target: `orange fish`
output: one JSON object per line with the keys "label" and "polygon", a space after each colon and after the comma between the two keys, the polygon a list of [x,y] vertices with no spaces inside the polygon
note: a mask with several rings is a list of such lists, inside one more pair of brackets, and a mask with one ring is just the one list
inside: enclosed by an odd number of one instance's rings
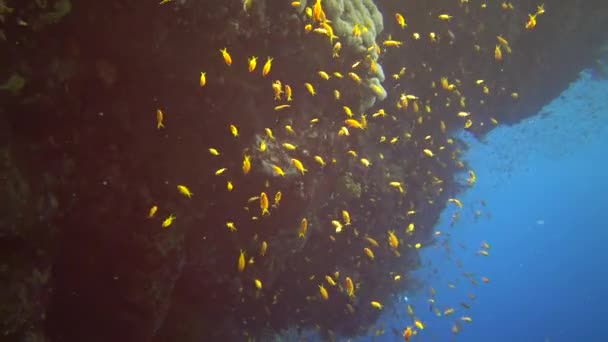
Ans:
{"label": "orange fish", "polygon": [[405,341],[409,341],[413,333],[412,330],[413,329],[409,326],[407,326],[403,333],[403,336]]}
{"label": "orange fish", "polygon": [[232,63],[232,59],[226,48],[222,49],[220,51],[225,62],[229,67]]}
{"label": "orange fish", "polygon": [[355,289],[354,284],[351,278],[350,277],[346,277],[345,280],[345,284],[347,292],[347,295],[350,297],[354,297],[354,291]]}
{"label": "orange fish", "polygon": [[321,22],[325,22],[326,20],[326,16],[323,9],[322,10],[321,0],[317,0],[314,6],[313,7],[313,17],[315,21]]}
{"label": "orange fish", "polygon": [[270,215],[270,213],[268,209],[269,205],[268,197],[267,196],[265,192],[262,192],[260,196],[260,207],[262,211],[262,216],[266,215]]}
{"label": "orange fish", "polygon": [[525,27],[526,29],[531,30],[535,28],[537,22],[536,21],[536,14],[529,14],[529,20],[526,22]]}
{"label": "orange fish", "polygon": [[262,74],[264,77],[268,75],[271,70],[273,58],[269,57],[268,56],[267,60],[264,65],[262,70]]}
{"label": "orange fish", "polygon": [[250,158],[247,154],[246,156],[245,154],[242,167],[243,171],[244,174],[248,174],[251,168],[251,163]]}

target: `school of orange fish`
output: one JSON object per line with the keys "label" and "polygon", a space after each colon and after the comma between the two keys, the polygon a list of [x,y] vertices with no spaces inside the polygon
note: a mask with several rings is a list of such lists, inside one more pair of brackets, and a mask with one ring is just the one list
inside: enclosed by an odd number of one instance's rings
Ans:
{"label": "school of orange fish", "polygon": [[[502,87],[496,82],[468,76],[467,80],[445,75],[436,78],[423,93],[432,95],[428,97],[405,91],[405,85],[419,73],[432,71],[433,65],[403,66],[391,72],[392,88],[386,101],[377,102],[367,115],[359,110],[361,103],[347,103],[341,94],[346,89],[364,89],[380,95],[384,90],[376,85],[366,83],[366,75],[377,73],[377,60],[368,56],[351,60],[342,57],[342,37],[335,35],[331,18],[326,17],[322,0],[316,0],[309,7],[297,0],[290,3],[294,9],[305,7],[301,17],[304,33],[325,39],[334,70],[320,70],[303,84],[293,84],[287,80],[273,79],[273,64],[286,62],[267,56],[259,72],[257,55],[233,56],[226,46],[217,53],[217,64],[208,68],[244,68],[250,73],[260,73],[259,81],[268,85],[268,93],[276,104],[268,110],[288,119],[282,127],[265,127],[261,132],[247,132],[254,142],[243,141],[239,122],[230,122],[222,129],[243,152],[237,159],[223,152],[227,146],[206,146],[206,150],[216,162],[207,172],[214,174],[219,185],[234,198],[232,208],[225,208],[225,234],[236,234],[241,245],[235,246],[234,269],[224,271],[240,279],[239,294],[243,301],[260,300],[262,310],[269,315],[272,307],[288,297],[303,296],[308,306],[330,304],[340,306],[340,312],[347,316],[359,310],[384,311],[385,305],[366,289],[365,274],[373,274],[376,282],[398,284],[407,278],[407,267],[381,274],[387,268],[376,265],[386,264],[390,268],[409,259],[404,256],[433,243],[433,239],[445,238],[443,245],[449,252],[448,235],[435,230],[430,238],[418,233],[417,215],[421,215],[411,195],[415,191],[428,194],[422,200],[430,203],[442,193],[444,181],[435,170],[453,165],[468,174],[461,184],[471,187],[476,183],[476,174],[459,158],[462,152],[457,143],[449,134],[478,125],[497,125],[498,121],[491,116],[488,124],[467,109],[467,100],[490,95]],[[332,208],[330,216],[305,208],[293,208],[294,204],[282,203],[283,195],[292,184],[323,176],[331,168],[354,174],[375,175],[373,186],[383,189],[363,189],[359,202],[375,206],[383,200],[394,202],[403,219],[391,227],[366,227],[369,213],[365,206]],[[393,13],[399,31],[386,34],[386,39],[367,48],[381,56],[396,54],[410,44],[454,44],[450,24],[458,22],[457,13],[434,12],[429,18],[438,22],[438,32],[421,33],[408,25],[407,13]],[[279,282],[271,275],[281,261],[269,259],[274,249],[284,251],[276,234],[290,240],[288,257],[302,259],[308,267],[290,272],[308,293],[289,293],[290,289],[276,287]],[[419,181],[408,179],[387,166],[400,154],[395,151],[419,151],[410,159],[423,164]],[[506,35],[498,34],[492,47],[470,43],[473,50],[495,60],[497,67],[513,52]],[[313,255],[306,255],[320,239],[340,246],[335,253],[349,254],[348,259],[324,260],[325,265],[316,271]],[[316,103],[320,93],[329,94],[322,99],[332,98],[331,109],[318,116],[298,112],[294,105],[299,101]],[[147,217],[164,229],[172,229],[179,218],[158,204],[152,204]],[[424,332],[425,324],[416,315],[413,307],[407,304],[408,322],[404,322],[403,338],[407,341]],[[261,225],[289,205],[299,216],[291,217],[292,223],[273,229]],[[516,8],[511,2],[491,3],[455,0],[465,14],[473,5],[483,9],[493,6],[507,13]],[[541,15],[546,11],[541,3],[527,18],[516,18],[525,30],[534,30]],[[331,137],[318,133],[320,144],[340,145],[317,153],[307,144],[309,135],[315,132],[330,132]],[[171,109],[157,108],[155,129],[164,130],[171,121]],[[429,301],[435,315],[450,317],[458,311],[451,306],[441,310],[435,306],[435,289],[431,289]],[[189,200],[198,195],[189,184],[175,184],[176,192]],[[241,193],[238,186],[249,181],[264,185],[258,193]],[[473,318],[463,313],[453,324],[452,330],[455,335]],[[215,81],[206,71],[200,71],[197,85],[203,90]],[[460,89],[464,81],[472,82],[481,91],[467,98]],[[465,272],[464,277],[475,285],[490,282],[488,278]],[[446,196],[456,209],[452,224],[456,222],[464,205],[459,199]],[[352,36],[357,37],[367,29],[364,22],[353,26]],[[477,255],[489,257],[490,245],[484,241]],[[249,220],[238,220],[230,213],[243,209]],[[250,11],[255,0],[244,0],[243,11]],[[518,100],[519,94],[515,91],[506,91],[511,100]],[[409,188],[416,182],[423,182],[416,191]],[[253,333],[243,332],[250,340],[254,340]],[[323,322],[312,322],[320,328]],[[462,302],[463,309],[470,305]]]}

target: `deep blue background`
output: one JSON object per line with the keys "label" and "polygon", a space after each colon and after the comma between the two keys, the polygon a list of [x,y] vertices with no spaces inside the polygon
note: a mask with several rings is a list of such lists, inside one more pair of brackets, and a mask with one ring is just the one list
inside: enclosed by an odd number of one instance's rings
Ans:
{"label": "deep blue background", "polygon": [[[608,82],[592,78],[588,72],[583,72],[579,80],[535,117],[511,127],[499,127],[481,142],[465,136],[471,147],[465,158],[478,175],[477,185],[459,197],[464,204],[461,220],[450,228],[449,220],[456,207],[449,206],[436,230],[450,233],[451,257],[440,245],[424,248],[423,256],[425,267],[416,273],[425,281],[424,289],[415,294],[407,294],[409,302],[414,306],[416,315],[427,325],[412,341],[608,341],[608,309],[608,301],[603,290],[607,288],[608,240],[608,226],[605,222],[608,209],[608,102]],[[403,339],[392,332],[391,326],[400,330],[413,323],[406,313],[406,303],[403,297],[396,301],[394,309],[387,309],[376,326],[387,331],[380,338],[372,335],[360,340],[395,341]],[[431,286],[437,290],[436,305],[442,310],[449,305],[457,310],[451,317],[437,317],[429,309],[429,290]],[[472,316],[473,323],[462,323],[463,328],[457,336],[452,335],[451,325],[463,315]],[[476,255],[483,240],[491,244],[490,257]],[[461,272],[474,272],[479,285],[475,287]],[[458,304],[464,301],[473,304],[468,311]],[[490,284],[481,283],[481,276],[490,277]],[[475,218],[474,210],[481,210],[481,217]],[[470,292],[477,296],[474,302],[468,298]],[[456,288],[448,289],[448,282],[455,284]],[[462,269],[457,267],[456,260],[462,261]]]}

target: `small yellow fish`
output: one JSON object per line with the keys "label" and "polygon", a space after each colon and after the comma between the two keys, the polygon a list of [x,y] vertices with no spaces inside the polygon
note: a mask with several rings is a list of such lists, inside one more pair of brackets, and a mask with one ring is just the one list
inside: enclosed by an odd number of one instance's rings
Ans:
{"label": "small yellow fish", "polygon": [[237,232],[237,229],[234,223],[229,221],[230,222],[226,222],[226,227],[232,232]]}
{"label": "small yellow fish", "polygon": [[210,148],[208,149],[211,154],[215,156],[219,156],[220,154],[220,152],[215,148]]}
{"label": "small yellow fish", "polygon": [[227,168],[221,168],[215,171],[215,175],[218,176],[222,174],[226,171],[227,171]]}
{"label": "small yellow fish", "polygon": [[383,305],[380,302],[376,301],[371,301],[370,303],[372,306],[373,307],[379,310],[383,309]]}
{"label": "small yellow fish", "polygon": [[328,291],[324,287],[322,283],[320,286],[319,284],[319,289],[321,297],[324,300],[328,300]]}
{"label": "small yellow fish", "polygon": [[500,46],[501,45],[496,45],[495,50],[494,56],[497,61],[501,61],[502,59],[502,52]]}
{"label": "small yellow fish", "polygon": [[370,248],[366,247],[364,249],[365,254],[372,260],[374,260],[375,257],[373,252]]}
{"label": "small yellow fish", "polygon": [[377,112],[372,115],[373,118],[380,117],[385,117],[386,115],[386,113],[384,109],[379,109]]}
{"label": "small yellow fish", "polygon": [[294,145],[290,143],[283,143],[282,146],[286,149],[290,151],[296,150],[297,146]]}
{"label": "small yellow fish", "polygon": [[229,67],[232,63],[232,59],[226,48],[222,49],[220,51],[225,62]]}
{"label": "small yellow fish", "polygon": [[423,330],[424,330],[424,325],[419,319],[415,319],[414,322],[415,325],[418,329]]}
{"label": "small yellow fish", "polygon": [[414,223],[410,223],[406,229],[406,233],[410,234],[414,232],[415,230],[415,225]]}
{"label": "small yellow fish", "polygon": [[171,214],[164,220],[163,221],[161,225],[163,228],[167,228],[172,225],[173,221],[177,218],[172,214]]}
{"label": "small yellow fish", "polygon": [[277,191],[274,197],[274,202],[272,206],[275,208],[277,208],[279,205],[282,198],[282,194],[281,191]]}
{"label": "small yellow fish", "polygon": [[352,31],[352,35],[355,37],[360,37],[361,35],[361,28],[359,24],[355,24]]}
{"label": "small yellow fish", "polygon": [[397,249],[399,246],[399,241],[395,234],[395,232],[391,230],[391,231],[388,232],[388,238],[389,246],[394,249]]}
{"label": "small yellow fish", "polygon": [[461,209],[463,208],[463,205],[461,201],[457,199],[453,198],[449,198],[448,201],[448,202],[453,203]]}
{"label": "small yellow fish", "polygon": [[339,131],[338,134],[338,136],[349,136],[350,134],[350,133],[347,127],[342,126]]}
{"label": "small yellow fish", "polygon": [[339,53],[341,49],[342,46],[340,42],[336,42],[333,47],[332,52],[332,56],[333,58],[337,58],[339,57]]}
{"label": "small yellow fish", "polygon": [[325,278],[329,285],[334,286],[338,285],[337,284],[331,276],[332,275],[326,275]]}
{"label": "small yellow fish", "polygon": [[277,165],[272,165],[272,167],[274,171],[277,175],[279,175],[283,177],[285,176],[285,173],[283,169]]}
{"label": "small yellow fish", "polygon": [[265,63],[263,67],[262,74],[264,77],[268,75],[271,70],[273,58],[269,57],[268,57],[266,62]]}
{"label": "small yellow fish", "polygon": [[232,191],[234,187],[233,183],[231,181],[227,181],[227,189],[228,191]]}
{"label": "small yellow fish", "polygon": [[407,311],[409,316],[414,316],[414,309],[412,305],[410,304],[408,304],[407,307]]}
{"label": "small yellow fish", "polygon": [[351,109],[347,106],[343,106],[343,109],[345,113],[348,117],[352,117],[353,115],[353,113]]}
{"label": "small yellow fish", "polygon": [[189,189],[187,186],[183,185],[177,185],[177,188],[180,193],[189,198],[191,198],[193,194]]}
{"label": "small yellow fish", "polygon": [[263,241],[260,248],[260,252],[259,252],[261,256],[265,256],[268,246],[268,243],[265,241]]}
{"label": "small yellow fish", "polygon": [[155,215],[158,210],[158,206],[154,205],[149,209],[149,212],[147,217],[149,218],[149,219],[154,217]]}
{"label": "small yellow fish", "polygon": [[537,6],[537,10],[536,15],[541,15],[545,13],[544,4],[541,4]]}
{"label": "small yellow fish", "polygon": [[249,12],[253,4],[253,0],[243,0],[243,9],[245,12]]}
{"label": "small yellow fish", "polygon": [[206,72],[201,72],[200,75],[199,83],[201,87],[204,87],[205,86],[207,81],[206,80]]}
{"label": "small yellow fish", "polygon": [[299,229],[298,237],[300,238],[304,238],[306,236],[308,223],[306,218],[303,218],[301,221]]}
{"label": "small yellow fish", "polygon": [[306,84],[305,82],[305,86],[308,92],[313,96],[317,95],[316,94],[315,90],[313,85],[307,82]]}
{"label": "small yellow fish", "polygon": [[288,102],[293,100],[292,97],[292,90],[290,86],[286,84],[285,83],[284,89],[285,87],[285,93],[286,99]]}
{"label": "small yellow fish", "polygon": [[326,164],[322,157],[317,155],[315,157],[314,155],[314,160],[319,164],[322,166],[325,166]]}
{"label": "small yellow fish", "polygon": [[251,72],[255,71],[255,70],[257,66],[257,57],[255,56],[250,56],[248,60],[248,71]]}
{"label": "small yellow fish", "polygon": [[238,137],[239,135],[238,129],[234,124],[230,124],[229,128],[231,133],[234,137]]}
{"label": "small yellow fish", "polygon": [[327,72],[320,70],[322,71],[318,71],[318,75],[323,79],[325,80],[329,80],[330,77],[328,73]]}
{"label": "small yellow fish", "polygon": [[361,158],[360,161],[365,167],[369,167],[371,166],[371,162],[366,158]]}
{"label": "small yellow fish", "polygon": [[161,109],[157,109],[157,129],[160,129],[165,127],[163,122],[164,118],[164,114],[162,110]]}
{"label": "small yellow fish", "polygon": [[537,22],[536,21],[536,14],[529,14],[529,20],[526,22],[525,27],[527,30],[531,30],[535,28]]}
{"label": "small yellow fish", "polygon": [[344,223],[344,225],[349,225],[351,224],[351,220],[349,212],[346,210],[342,210],[342,216]]}
{"label": "small yellow fish", "polygon": [[308,169],[305,169],[301,161],[297,160],[299,159],[292,158],[291,160],[297,170],[301,172],[302,175],[304,175],[307,170]]}
{"label": "small yellow fish", "polygon": [[269,128],[265,128],[266,135],[267,135],[269,139],[273,140],[276,138],[274,138],[272,130]]}
{"label": "small yellow fish", "polygon": [[498,41],[509,55],[510,53],[511,55],[512,51],[508,41],[503,37],[500,35],[498,35],[497,38]]}
{"label": "small yellow fish", "polygon": [[282,105],[278,105],[274,107],[274,110],[277,111],[288,108],[292,107],[290,106],[292,105],[284,104]]}
{"label": "small yellow fish", "polygon": [[392,40],[393,39],[389,39],[382,42],[383,46],[388,47],[400,47],[403,43],[402,41]]}
{"label": "small yellow fish", "polygon": [[402,14],[398,13],[395,13],[395,18],[399,26],[403,29],[407,26],[405,22],[405,20]]}
{"label": "small yellow fish", "polygon": [[355,73],[353,72],[349,72],[348,74],[351,79],[356,82],[356,83],[361,84],[362,82],[361,78]]}
{"label": "small yellow fish", "polygon": [[342,231],[343,227],[341,223],[337,220],[332,220],[331,222],[335,229],[336,234],[337,233],[340,233]]}
{"label": "small yellow fish", "polygon": [[246,255],[245,251],[241,250],[240,249],[240,253],[237,264],[238,271],[241,272],[245,269],[246,263]]}
{"label": "small yellow fish", "polygon": [[450,21],[453,17],[451,15],[447,14],[442,14],[438,15],[438,17],[440,20]]}
{"label": "small yellow fish", "polygon": [[423,151],[427,156],[432,157],[434,156],[434,153],[429,149],[423,149]]}
{"label": "small yellow fish", "polygon": [[404,193],[404,190],[402,185],[401,182],[396,181],[392,181],[388,184],[391,186],[396,188],[402,193]]}
{"label": "small yellow fish", "polygon": [[379,246],[378,242],[374,239],[368,236],[365,237],[365,238],[371,245],[375,247],[379,247]]}
{"label": "small yellow fish", "polygon": [[262,282],[258,279],[254,279],[254,283],[257,289],[260,290],[262,289]]}
{"label": "small yellow fish", "polygon": [[341,94],[339,90],[335,89],[334,90],[334,97],[336,101],[339,100],[340,100],[341,96]]}
{"label": "small yellow fish", "polygon": [[277,80],[273,82],[272,87],[274,94],[274,100],[280,100],[283,92],[282,87],[282,83],[278,80]]}
{"label": "small yellow fish", "polygon": [[354,128],[360,129],[364,129],[364,128],[361,122],[360,122],[355,119],[347,119],[343,122],[348,126]]}

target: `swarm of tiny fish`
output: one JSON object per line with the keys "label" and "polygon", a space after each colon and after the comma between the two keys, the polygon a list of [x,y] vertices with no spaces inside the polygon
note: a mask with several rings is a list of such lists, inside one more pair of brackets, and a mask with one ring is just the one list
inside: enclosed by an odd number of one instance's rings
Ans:
{"label": "swarm of tiny fish", "polygon": [[[454,0],[450,12],[423,5],[401,5],[399,10],[384,16],[386,32],[375,32],[377,39],[358,54],[341,49],[346,41],[357,40],[370,29],[371,22],[354,22],[350,32],[333,28],[338,19],[328,15],[338,1],[288,1],[284,8],[299,26],[299,37],[305,46],[315,47],[307,64],[293,65],[290,57],[273,55],[263,47],[232,48],[230,41],[214,50],[215,60],[192,76],[192,87],[203,93],[224,88],[242,91],[238,96],[249,96],[237,79],[245,76],[264,106],[242,107],[243,112],[257,112],[251,121],[227,112],[213,129],[223,138],[201,149],[208,167],[201,171],[213,192],[205,193],[197,184],[175,183],[175,194],[185,206],[202,198],[213,200],[216,211],[201,235],[225,261],[209,272],[220,273],[237,311],[240,335],[250,340],[292,326],[317,329],[328,339],[366,334],[382,311],[392,307],[393,296],[416,286],[409,273],[420,265],[419,249],[430,246],[442,246],[449,252],[449,234],[432,230],[439,217],[432,215],[450,204],[454,207],[453,226],[467,205],[457,198],[458,190],[474,186],[477,176],[461,158],[464,146],[452,135],[461,130],[473,132],[497,125],[499,113],[483,112],[488,101],[518,101],[518,91],[501,84],[499,75],[516,50],[499,24],[488,22],[485,11],[499,12],[509,22],[516,21],[522,31],[534,31],[546,9],[540,4],[524,17],[518,6],[510,2],[490,3]],[[180,216],[162,203],[151,203],[147,216],[151,225],[160,229],[179,229]],[[425,325],[410,306],[393,309],[408,312],[399,336],[407,341],[425,333]],[[429,301],[433,313],[450,318],[456,311],[463,314],[452,324],[455,335],[473,319],[464,312],[471,306],[464,301],[461,308],[438,309],[433,288]],[[156,122],[150,126],[163,136],[179,116],[161,104],[156,110]],[[262,4],[253,0],[244,0],[242,9],[246,15]],[[481,61],[479,69],[464,69],[463,60]],[[465,276],[473,284],[491,282],[467,272]],[[477,255],[489,256],[490,245],[484,242]],[[371,93],[378,100],[370,107],[366,97]],[[296,66],[308,71],[304,75],[290,70]],[[470,27],[474,22],[487,24],[489,28]],[[419,31],[419,27],[436,27],[433,31]],[[379,61],[390,76],[384,79]]]}

